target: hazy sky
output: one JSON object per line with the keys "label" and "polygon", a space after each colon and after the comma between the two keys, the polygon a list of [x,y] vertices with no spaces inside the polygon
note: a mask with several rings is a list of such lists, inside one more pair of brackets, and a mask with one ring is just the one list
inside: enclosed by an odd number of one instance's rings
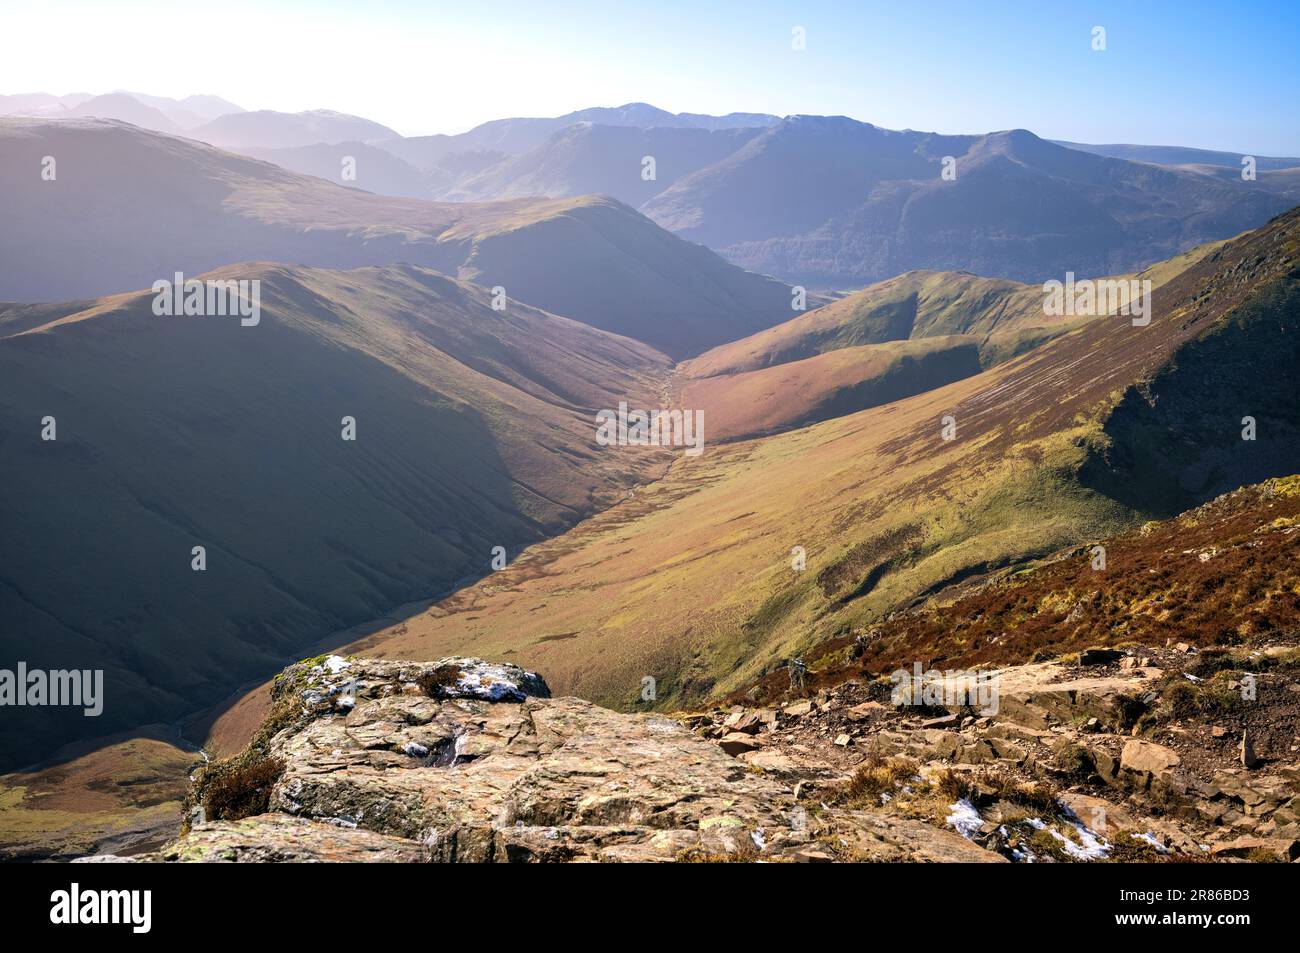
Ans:
{"label": "hazy sky", "polygon": [[[366,116],[408,134],[462,131],[484,120],[514,115],[556,115],[586,106],[645,101],[673,111],[843,114],[883,126],[957,133],[1023,127],[1050,138],[1197,146],[1261,154],[1300,155],[1300,0],[1069,2],[1065,0],[916,0],[770,3],[703,0],[464,2],[277,0],[207,2],[134,0],[0,0],[0,93],[137,91],[172,96],[213,92],[246,107],[293,111],[325,107]],[[1106,28],[1106,51],[1091,50],[1093,26]],[[795,26],[806,29],[806,50],[791,49]]]}

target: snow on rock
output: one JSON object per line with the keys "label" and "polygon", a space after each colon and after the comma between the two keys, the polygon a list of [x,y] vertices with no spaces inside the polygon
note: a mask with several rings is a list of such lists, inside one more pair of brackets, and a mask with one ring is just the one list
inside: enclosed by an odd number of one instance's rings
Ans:
{"label": "snow on rock", "polygon": [[945,822],[968,840],[982,827],[984,822],[979,812],[970,800],[965,797],[950,805],[950,814]]}
{"label": "snow on rock", "polygon": [[1147,832],[1143,833],[1133,833],[1133,837],[1144,841],[1148,843],[1160,853],[1169,853],[1169,849],[1165,846],[1153,832]]}
{"label": "snow on rock", "polygon": [[342,657],[337,655],[329,655],[322,664],[322,667],[331,674],[337,674],[350,666],[350,662]]}
{"label": "snow on rock", "polygon": [[473,697],[491,701],[522,701],[529,696],[544,697],[550,696],[544,683],[536,673],[526,671],[518,666],[506,663],[490,663],[479,659],[447,658],[439,661],[438,666],[445,668],[453,665],[460,673],[455,686],[447,692],[449,696]]}

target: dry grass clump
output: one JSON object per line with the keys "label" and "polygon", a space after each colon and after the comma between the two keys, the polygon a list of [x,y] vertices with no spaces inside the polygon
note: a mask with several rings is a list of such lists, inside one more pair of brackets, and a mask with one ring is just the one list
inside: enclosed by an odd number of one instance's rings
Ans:
{"label": "dry grass clump", "polygon": [[273,757],[254,760],[231,759],[213,766],[206,774],[202,803],[208,820],[236,820],[264,813],[268,810],[272,788],[284,772],[284,762]]}
{"label": "dry grass clump", "polygon": [[712,864],[755,863],[759,857],[759,852],[755,846],[751,845],[730,851],[709,851],[699,847],[686,848],[678,853],[675,859],[677,863],[698,864]]}
{"label": "dry grass clump", "polygon": [[880,794],[892,794],[899,785],[917,774],[918,766],[915,761],[904,757],[887,757],[877,750],[873,750],[856,770],[840,792],[840,800],[851,805],[880,805]]}
{"label": "dry grass clump", "polygon": [[932,791],[947,801],[966,799],[977,805],[1003,801],[1045,816],[1053,816],[1060,811],[1054,790],[1045,781],[1028,781],[1004,777],[987,771],[961,772],[946,768],[935,773],[931,778]]}
{"label": "dry grass clump", "polygon": [[444,665],[424,673],[417,678],[416,682],[422,692],[429,697],[439,699],[446,697],[449,691],[458,684],[461,677],[461,668],[455,664]]}

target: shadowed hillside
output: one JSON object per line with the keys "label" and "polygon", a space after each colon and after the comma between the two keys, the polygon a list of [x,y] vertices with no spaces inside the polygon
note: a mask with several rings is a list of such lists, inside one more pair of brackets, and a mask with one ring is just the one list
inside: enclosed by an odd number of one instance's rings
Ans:
{"label": "shadowed hillside", "polygon": [[[69,306],[0,309],[0,477],[7,489],[0,507],[0,610],[3,653],[37,668],[104,668],[105,712],[96,719],[63,709],[12,709],[0,756],[6,766],[34,759],[69,739],[176,717],[216,701],[241,682],[275,668],[307,642],[487,572],[495,545],[509,554],[609,505],[663,467],[655,458],[599,455],[591,415],[624,399],[652,401],[662,385],[669,361],[649,347],[515,302],[498,312],[482,288],[407,266],[341,272],[253,263],[212,274],[261,280],[261,323],[244,328],[236,317],[155,317],[150,293],[134,293]],[[190,568],[194,546],[206,547],[206,571]],[[356,441],[342,440],[343,417],[355,418]],[[41,439],[46,416],[56,420],[56,440]]]}

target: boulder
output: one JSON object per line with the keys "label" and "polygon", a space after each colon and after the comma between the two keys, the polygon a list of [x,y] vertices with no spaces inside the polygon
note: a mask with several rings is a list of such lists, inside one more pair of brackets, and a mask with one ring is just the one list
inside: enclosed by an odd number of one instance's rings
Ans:
{"label": "boulder", "polygon": [[1181,765],[1181,757],[1171,749],[1161,745],[1132,738],[1124,744],[1120,761],[1121,769],[1160,778]]}
{"label": "boulder", "polygon": [[720,748],[729,755],[734,756],[757,749],[761,746],[761,742],[751,735],[741,732],[729,732],[722,737],[718,743]]}
{"label": "boulder", "polygon": [[958,728],[959,714],[948,714],[948,715],[932,718],[921,722],[920,727],[924,729],[941,728]]}
{"label": "boulder", "polygon": [[1269,838],[1253,836],[1242,836],[1230,841],[1214,845],[1210,852],[1212,856],[1245,857],[1259,850],[1285,862],[1290,862],[1300,857],[1300,840],[1288,838]]}
{"label": "boulder", "polygon": [[1256,753],[1247,733],[1243,731],[1239,747],[1239,754],[1242,765],[1248,769],[1255,769],[1261,762]]}

